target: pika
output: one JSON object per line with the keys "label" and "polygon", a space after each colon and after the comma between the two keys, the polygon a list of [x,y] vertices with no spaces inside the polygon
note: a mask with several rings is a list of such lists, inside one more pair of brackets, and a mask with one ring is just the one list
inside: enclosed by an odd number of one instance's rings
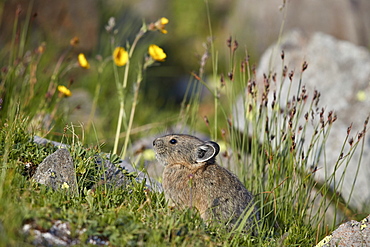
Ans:
{"label": "pika", "polygon": [[203,141],[193,136],[181,134],[172,134],[157,138],[153,142],[153,147],[158,161],[164,166],[163,177],[163,188],[166,199],[181,208],[188,207],[195,207],[199,212],[202,219],[207,222],[224,222],[231,228],[245,212],[254,207],[246,225],[247,230],[253,225],[255,217],[257,219],[257,210],[253,203],[253,196],[236,176],[228,170],[224,168],[216,163],[216,157],[220,150],[219,146],[216,142],[208,141]]}

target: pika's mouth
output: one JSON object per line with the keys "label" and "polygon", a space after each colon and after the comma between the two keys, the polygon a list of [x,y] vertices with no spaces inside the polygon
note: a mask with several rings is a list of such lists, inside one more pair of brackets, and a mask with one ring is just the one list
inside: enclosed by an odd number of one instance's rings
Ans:
{"label": "pika's mouth", "polygon": [[161,154],[165,153],[165,148],[157,147],[159,146],[154,146],[153,149],[154,150],[156,154]]}
{"label": "pika's mouth", "polygon": [[163,154],[163,152],[161,153],[156,153],[156,158],[160,164],[162,164],[164,166],[168,165],[167,164],[165,156],[161,155],[162,154]]}

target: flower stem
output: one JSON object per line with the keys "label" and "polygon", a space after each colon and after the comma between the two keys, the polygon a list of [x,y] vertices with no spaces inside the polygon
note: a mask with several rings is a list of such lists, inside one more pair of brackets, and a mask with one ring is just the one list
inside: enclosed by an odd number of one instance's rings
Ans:
{"label": "flower stem", "polygon": [[124,103],[122,100],[120,103],[120,108],[118,120],[116,132],[114,146],[113,150],[113,154],[116,154],[117,152],[119,140],[120,132],[122,124],[122,120],[124,115]]}
{"label": "flower stem", "polygon": [[127,128],[124,145],[121,158],[122,158],[123,160],[126,155],[127,148],[130,137],[132,125],[135,113],[137,102],[139,90],[142,79],[142,70],[140,70],[135,87],[134,97],[132,105],[131,110],[128,127]]}
{"label": "flower stem", "polygon": [[125,72],[123,81],[122,86],[123,84],[123,89],[125,89],[127,87],[128,75],[130,64],[130,60],[132,56],[134,50],[137,44],[140,39],[145,33],[145,31],[141,30],[140,30],[138,34],[136,36],[129,51],[129,54],[127,62],[125,69]]}
{"label": "flower stem", "polygon": [[[122,119],[124,116],[124,103],[126,87],[127,87],[128,77],[130,66],[130,61],[133,53],[137,44],[140,39],[145,33],[146,32],[142,28],[136,36],[129,50],[129,54],[127,63],[125,69],[124,76],[121,88],[117,88],[119,92],[120,107],[119,118],[118,120],[116,133],[114,146],[113,153],[116,153],[118,148],[119,137],[122,124]],[[122,151],[122,159],[124,159],[126,152],[131,127],[129,123],[129,129],[127,129],[124,147]],[[129,121],[132,121],[131,117],[133,118],[134,111],[132,109],[130,119]],[[134,99],[133,107],[136,107],[136,103]],[[135,94],[137,93],[136,91]]]}

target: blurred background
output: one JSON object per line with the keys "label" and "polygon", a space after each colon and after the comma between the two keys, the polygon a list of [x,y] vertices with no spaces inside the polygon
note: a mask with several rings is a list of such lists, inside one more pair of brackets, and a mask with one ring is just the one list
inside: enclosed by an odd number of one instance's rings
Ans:
{"label": "blurred background", "polygon": [[[208,8],[205,0],[184,1],[180,0],[127,0],[123,1],[113,0],[1,0],[0,5],[0,61],[5,61],[9,55],[7,51],[11,49],[11,43],[14,32],[18,38],[22,29],[14,30],[15,16],[19,16],[18,25],[24,24],[29,16],[28,32],[25,50],[34,50],[42,44],[46,47],[40,63],[41,73],[50,74],[61,55],[70,45],[70,40],[74,37],[78,37],[80,41],[67,57],[66,61],[75,61],[79,53],[84,53],[91,64],[90,70],[74,69],[59,79],[63,83],[70,86],[73,95],[66,100],[62,109],[65,114],[64,123],[82,123],[87,121],[90,111],[97,80],[102,81],[96,114],[94,120],[95,128],[102,131],[98,139],[111,144],[118,113],[118,106],[111,65],[100,74],[99,67],[101,60],[111,54],[110,38],[105,29],[110,17],[116,17],[116,44],[123,46],[133,41],[143,22],[153,22],[162,17],[169,18],[166,35],[151,33],[140,42],[144,44],[155,43],[162,47],[167,54],[167,59],[160,66],[148,69],[145,76],[135,121],[135,127],[151,123],[160,122],[178,111],[192,72],[198,73],[202,56],[206,51],[205,47],[211,31],[218,56],[218,72],[228,74],[229,50],[225,41],[231,36],[238,41],[240,60],[247,52],[252,64],[257,64],[262,53],[283,34],[293,29],[300,29],[303,33],[324,32],[342,40],[346,40],[361,46],[370,48],[370,0],[364,0],[230,0],[214,0],[208,2]],[[211,63],[207,62],[205,69],[207,73],[212,74]],[[211,112],[213,107],[207,108],[207,98],[202,112]],[[138,56],[145,53],[145,45],[137,50]],[[5,62],[1,62],[1,67],[5,69]],[[40,78],[39,83],[47,83]],[[161,131],[168,124],[163,124]]]}

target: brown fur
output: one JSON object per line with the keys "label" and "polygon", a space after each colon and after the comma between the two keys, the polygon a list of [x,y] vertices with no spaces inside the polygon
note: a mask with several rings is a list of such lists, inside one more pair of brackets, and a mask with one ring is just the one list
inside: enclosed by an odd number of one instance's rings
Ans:
{"label": "brown fur", "polygon": [[[165,195],[167,199],[176,205],[182,207],[194,207],[199,211],[201,216],[205,221],[230,222],[231,227],[246,209],[253,205],[253,196],[244,186],[236,176],[226,169],[220,166],[215,162],[215,158],[219,150],[218,144],[213,142],[204,142],[194,136],[174,134],[161,137],[154,140],[153,145],[158,160],[165,166],[163,174],[163,186]],[[250,217],[248,226],[252,224],[253,219]]]}

